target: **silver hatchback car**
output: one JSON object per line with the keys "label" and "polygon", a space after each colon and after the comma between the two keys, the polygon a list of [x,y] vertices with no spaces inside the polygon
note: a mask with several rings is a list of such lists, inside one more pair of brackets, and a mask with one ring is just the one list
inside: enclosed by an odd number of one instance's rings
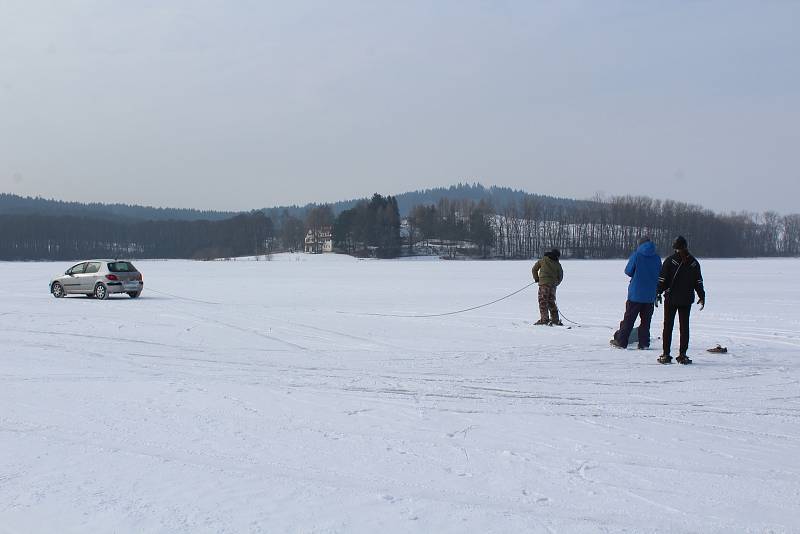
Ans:
{"label": "silver hatchback car", "polygon": [[54,297],[59,298],[69,294],[82,294],[102,300],[114,293],[127,293],[132,299],[140,296],[143,289],[143,277],[130,261],[118,260],[90,260],[76,264],[63,274],[50,281],[50,292]]}

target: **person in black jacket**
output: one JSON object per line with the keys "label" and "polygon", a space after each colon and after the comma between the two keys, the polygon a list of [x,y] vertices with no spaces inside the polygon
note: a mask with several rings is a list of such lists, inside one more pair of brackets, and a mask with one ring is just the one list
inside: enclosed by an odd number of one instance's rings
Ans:
{"label": "person in black jacket", "polygon": [[674,254],[665,260],[660,273],[656,304],[662,300],[662,292],[664,296],[663,353],[658,359],[659,363],[666,364],[673,362],[670,354],[673,328],[676,312],[679,316],[680,328],[680,354],[675,360],[682,364],[691,364],[692,360],[688,358],[687,353],[689,341],[689,320],[691,307],[696,292],[698,298],[697,302],[703,310],[705,302],[705,291],[699,262],[689,253],[686,239],[682,236],[678,236],[673,243]]}

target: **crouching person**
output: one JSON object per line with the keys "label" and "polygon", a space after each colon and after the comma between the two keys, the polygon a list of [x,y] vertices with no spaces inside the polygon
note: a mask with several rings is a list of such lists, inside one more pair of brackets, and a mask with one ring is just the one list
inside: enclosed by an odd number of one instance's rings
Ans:
{"label": "crouching person", "polygon": [[563,270],[560,264],[560,251],[555,248],[544,254],[544,257],[535,263],[532,269],[534,281],[539,284],[538,300],[540,315],[540,320],[535,323],[537,325],[563,326],[559,316],[558,308],[556,304],[556,288],[563,280]]}
{"label": "crouching person", "polygon": [[624,317],[610,342],[614,347],[626,348],[637,316],[641,319],[638,331],[638,349],[649,349],[650,341],[650,327],[653,314],[661,267],[661,260],[656,250],[655,244],[647,237],[643,237],[640,241],[638,247],[630,257],[625,268],[625,274],[631,278],[629,284]]}

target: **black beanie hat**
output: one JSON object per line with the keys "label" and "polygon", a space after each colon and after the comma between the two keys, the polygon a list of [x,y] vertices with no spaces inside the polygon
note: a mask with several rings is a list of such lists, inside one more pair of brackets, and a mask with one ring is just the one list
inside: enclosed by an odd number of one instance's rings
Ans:
{"label": "black beanie hat", "polygon": [[560,256],[561,254],[559,249],[555,248],[553,248],[551,252],[556,258],[560,258]]}
{"label": "black beanie hat", "polygon": [[688,245],[686,240],[683,236],[679,235],[675,239],[673,243],[672,248],[676,250],[686,250]]}

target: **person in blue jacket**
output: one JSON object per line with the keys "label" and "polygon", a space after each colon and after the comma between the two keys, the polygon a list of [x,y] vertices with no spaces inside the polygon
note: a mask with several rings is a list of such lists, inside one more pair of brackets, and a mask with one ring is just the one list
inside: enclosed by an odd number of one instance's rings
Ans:
{"label": "person in blue jacket", "polygon": [[640,239],[638,248],[630,257],[625,268],[625,272],[631,279],[629,285],[624,317],[610,342],[614,347],[626,348],[637,316],[641,317],[638,331],[638,349],[649,349],[650,341],[650,325],[653,314],[662,263],[655,246],[648,236]]}

